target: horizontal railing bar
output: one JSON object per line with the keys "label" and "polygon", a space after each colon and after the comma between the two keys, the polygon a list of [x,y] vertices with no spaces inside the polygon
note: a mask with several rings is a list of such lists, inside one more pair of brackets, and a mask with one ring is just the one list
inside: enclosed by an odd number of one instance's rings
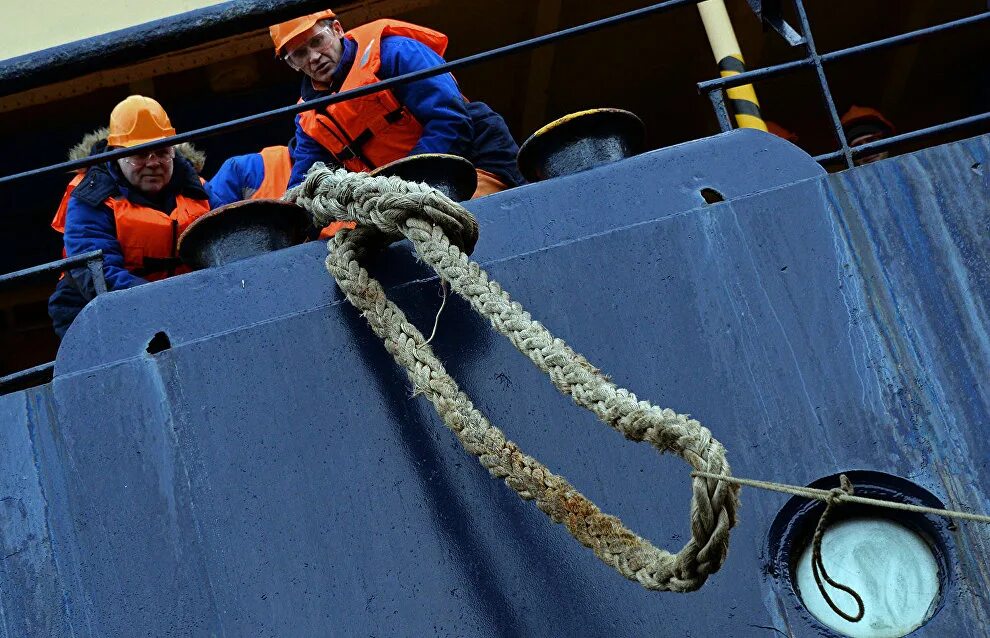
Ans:
{"label": "horizontal railing bar", "polygon": [[738,85],[747,84],[781,75],[794,70],[814,66],[813,60],[809,58],[802,59],[746,71],[735,75],[711,79],[698,83],[697,86],[700,93],[706,93],[720,89],[732,88]]}
{"label": "horizontal railing bar", "polygon": [[813,159],[817,162],[821,163],[822,162],[837,160],[840,160],[844,158],[844,154],[841,150],[815,156]]}
{"label": "horizontal railing bar", "polygon": [[990,10],[983,13],[968,17],[894,36],[820,55],[822,62],[829,62],[863,52],[880,50],[901,44],[914,41],[946,31],[990,20]]}
{"label": "horizontal railing bar", "polygon": [[[882,49],[931,36],[941,32],[990,20],[990,11],[983,13],[864,44],[851,47],[820,55],[819,59],[823,62],[830,62],[863,52]],[[698,91],[704,93],[719,89],[727,89],[780,75],[796,69],[813,66],[814,60],[809,57],[802,59],[748,71],[732,76],[716,78],[698,83]]]}
{"label": "horizontal railing bar", "polygon": [[0,185],[31,177],[58,172],[68,172],[131,155],[234,131],[282,117],[320,108],[340,102],[390,89],[396,86],[442,74],[501,57],[535,48],[682,6],[695,4],[700,0],[667,0],[649,6],[592,22],[558,31],[462,58],[440,65],[302,103],[295,104],[209,126],[173,136],[166,139],[126,148],[119,149],[77,160],[69,161],[6,176],[0,178]]}
{"label": "horizontal railing bar", "polygon": [[[975,124],[990,122],[990,112],[984,113],[912,131],[856,146],[850,149],[854,157],[883,150],[901,143],[926,137],[943,132],[947,132]],[[841,151],[838,151],[819,155],[814,157],[817,162],[828,161],[842,157]]]}
{"label": "horizontal railing bar", "polygon": [[46,273],[57,272],[62,272],[71,267],[84,265],[92,260],[101,259],[103,255],[102,249],[88,252],[66,258],[6,274],[0,275],[0,285],[8,283],[12,281]]}

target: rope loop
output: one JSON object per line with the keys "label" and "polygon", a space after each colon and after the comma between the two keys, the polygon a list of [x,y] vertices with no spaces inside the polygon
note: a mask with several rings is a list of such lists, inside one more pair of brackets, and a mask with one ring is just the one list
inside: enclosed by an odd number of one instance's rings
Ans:
{"label": "rope loop", "polygon": [[353,220],[358,224],[355,230],[338,232],[328,244],[327,269],[397,362],[406,369],[416,394],[424,394],[467,451],[525,500],[534,500],[538,508],[619,573],[651,590],[686,592],[699,588],[726,559],[730,531],[736,522],[739,487],[722,480],[693,475],[690,517],[691,539],[675,554],[656,547],[624,526],[618,518],[604,513],[563,478],[523,451],[487,420],[445,370],[423,337],[357,260],[369,235],[377,234],[390,241],[403,236],[410,240],[422,260],[430,265],[448,285],[549,377],[559,390],[630,440],[648,442],[662,453],[675,452],[696,471],[725,476],[732,474],[722,445],[696,420],[638,399],[631,391],[616,386],[608,377],[536,321],[475,262],[464,253],[472,249],[478,237],[478,224],[466,209],[423,184],[328,169],[317,164],[303,183],[285,197],[308,209],[319,226],[333,220]]}
{"label": "rope loop", "polygon": [[[844,474],[840,474],[840,487],[830,489],[825,499],[826,506],[820,517],[813,537],[812,550],[812,572],[817,586],[824,600],[835,613],[847,621],[853,623],[859,622],[865,616],[865,604],[860,594],[850,587],[836,581],[827,573],[822,556],[821,546],[824,534],[828,526],[829,517],[834,510],[842,501],[845,496],[854,496],[854,488],[850,479]],[[849,614],[838,607],[827,590],[824,581],[834,588],[844,592],[853,598],[857,606],[857,613]]]}
{"label": "rope loop", "polygon": [[333,221],[353,221],[362,226],[373,227],[382,233],[386,243],[402,240],[409,220],[415,218],[440,227],[451,242],[467,254],[471,253],[478,239],[479,231],[477,221],[468,211],[425,183],[406,182],[397,177],[371,176],[361,173],[352,173],[342,169],[329,170],[318,162],[302,185],[286,194],[285,199],[301,206],[310,212],[317,228],[324,227]]}

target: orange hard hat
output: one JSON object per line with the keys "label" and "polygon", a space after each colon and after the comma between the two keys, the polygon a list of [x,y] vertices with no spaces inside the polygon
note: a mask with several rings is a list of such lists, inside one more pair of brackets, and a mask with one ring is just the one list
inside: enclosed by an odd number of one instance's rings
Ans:
{"label": "orange hard hat", "polygon": [[129,147],[166,138],[175,135],[175,130],[171,125],[167,114],[161,105],[154,99],[137,95],[133,95],[118,103],[111,113],[107,146],[122,147]]}
{"label": "orange hard hat", "polygon": [[321,20],[336,18],[336,15],[332,10],[328,9],[323,11],[293,19],[270,27],[269,31],[275,48],[276,55],[283,55],[283,49],[287,43],[295,37],[316,25]]}
{"label": "orange hard hat", "polygon": [[880,124],[889,130],[892,135],[897,130],[892,122],[882,115],[880,111],[871,107],[867,107],[852,105],[840,119],[843,128],[848,128],[855,124],[861,124],[872,121]]}

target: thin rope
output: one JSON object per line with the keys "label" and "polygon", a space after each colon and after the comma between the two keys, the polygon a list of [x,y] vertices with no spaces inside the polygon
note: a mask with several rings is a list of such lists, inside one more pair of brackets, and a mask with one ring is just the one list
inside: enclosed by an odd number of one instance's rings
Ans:
{"label": "thin rope", "polygon": [[[855,623],[861,621],[865,614],[865,607],[862,597],[852,588],[836,581],[828,574],[823,561],[821,547],[824,534],[827,527],[829,518],[834,508],[838,506],[842,495],[852,495],[854,491],[853,485],[844,473],[840,477],[840,487],[829,491],[829,495],[826,501],[826,506],[818,521],[813,538],[812,549],[812,572],[820,593],[833,612],[849,622]],[[844,592],[853,597],[857,607],[857,612],[853,615],[848,614],[835,604],[822,579],[834,588]]]}
{"label": "thin rope", "polygon": [[535,459],[526,455],[481,413],[447,373],[422,335],[387,297],[380,284],[358,263],[358,257],[370,249],[369,242],[390,242],[403,237],[410,239],[420,258],[434,268],[438,275],[548,376],[560,391],[631,440],[648,442],[660,452],[675,452],[696,470],[729,476],[730,470],[723,446],[700,423],[672,410],[658,408],[612,383],[604,374],[533,318],[478,265],[467,257],[477,238],[477,223],[463,207],[424,184],[330,169],[316,164],[303,183],[284,197],[309,210],[318,228],[334,220],[353,220],[359,225],[352,231],[339,231],[328,244],[327,268],[349,300],[362,314],[396,361],[405,368],[417,394],[425,395],[468,452],[474,455],[493,476],[500,478],[524,500],[531,500],[555,522],[565,525],[571,535],[619,573],[651,590],[686,592],[699,588],[725,562],[730,530],[735,525],[739,487],[702,477],[692,479],[691,539],[675,554],[656,547],[626,528],[618,518],[605,513],[562,478]]}
{"label": "thin rope", "polygon": [[[835,507],[843,503],[852,503],[909,512],[941,516],[948,518],[990,524],[990,516],[940,508],[935,508],[866,497],[855,496],[853,484],[845,474],[840,475],[840,487],[827,490],[695,471],[691,477],[701,477],[720,481],[739,486],[746,486],[784,493],[814,500],[824,501],[826,506],[819,519],[813,536],[812,549],[812,572],[817,586],[824,600],[837,615],[850,622],[859,622],[865,615],[865,605],[863,599],[854,589],[831,578],[824,565],[821,549],[822,540],[828,525],[828,521]],[[853,598],[857,606],[857,614],[850,615],[838,607],[825,587],[823,580],[833,587],[845,592]]]}
{"label": "thin rope", "polygon": [[[955,510],[928,507],[843,493],[834,496],[837,501],[911,512],[941,516],[953,519],[964,520],[990,524],[990,516]],[[826,490],[780,483],[749,479],[700,471],[694,471],[691,476],[705,478],[720,481],[739,486],[748,486],[804,497],[809,499],[827,501],[832,495],[832,490]]]}

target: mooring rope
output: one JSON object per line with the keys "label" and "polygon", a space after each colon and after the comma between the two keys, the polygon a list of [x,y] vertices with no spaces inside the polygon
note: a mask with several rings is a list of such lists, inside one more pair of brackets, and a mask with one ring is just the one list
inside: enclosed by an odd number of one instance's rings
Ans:
{"label": "mooring rope", "polygon": [[[989,523],[989,516],[856,496],[851,481],[842,474],[839,487],[829,490],[732,477],[723,446],[698,422],[672,410],[658,408],[612,383],[606,376],[530,316],[478,264],[467,257],[478,238],[478,224],[466,209],[426,185],[326,168],[317,163],[300,186],[287,193],[285,199],[308,209],[318,228],[335,221],[356,221],[357,228],[338,232],[328,243],[327,269],[409,377],[417,394],[425,394],[468,452],[478,457],[482,465],[526,500],[535,500],[538,507],[616,571],[652,590],[686,592],[697,589],[725,562],[730,529],[735,525],[740,486],[750,486],[825,501],[826,507],[818,521],[812,543],[812,570],[820,592],[833,611],[850,622],[858,622],[866,614],[863,600],[855,590],[832,579],[822,561],[821,544],[833,508],[845,502]],[[661,452],[674,452],[692,466],[691,539],[676,555],[655,546],[626,528],[618,518],[604,513],[565,480],[522,451],[480,413],[444,369],[425,339],[357,260],[369,250],[407,237],[423,260],[501,334],[548,376],[557,388],[631,440],[648,442]],[[854,597],[858,613],[847,614],[834,603],[823,582]]]}
{"label": "mooring rope", "polygon": [[[819,591],[830,608],[838,615],[849,622],[855,623],[861,621],[865,614],[865,607],[862,597],[852,588],[835,580],[828,574],[823,561],[821,547],[824,534],[831,514],[840,501],[841,495],[853,495],[854,491],[853,485],[846,475],[842,474],[840,478],[840,487],[829,491],[829,495],[826,499],[826,506],[819,519],[813,536],[812,547],[812,558],[811,563],[813,576]],[[825,587],[823,580],[834,588],[844,592],[853,598],[857,606],[856,614],[849,614],[840,608],[834,601]]]}
{"label": "mooring rope", "polygon": [[317,164],[302,185],[286,194],[286,199],[306,208],[319,228],[335,220],[352,220],[359,225],[353,231],[340,231],[330,240],[326,265],[351,303],[361,312],[397,362],[405,368],[416,392],[427,396],[447,426],[492,475],[505,481],[521,498],[534,501],[555,522],[563,524],[576,539],[622,575],[652,590],[684,592],[696,590],[723,564],[727,554],[730,529],[735,525],[739,488],[724,481],[694,477],[690,515],[691,539],[675,554],[656,547],[626,528],[618,518],[604,513],[565,480],[522,451],[478,411],[445,370],[421,334],[357,260],[370,243],[409,238],[421,258],[500,333],[550,377],[556,388],[631,440],[648,442],[659,451],[676,453],[696,470],[721,475],[731,474],[723,446],[696,420],[638,399],[632,392],[617,387],[601,372],[536,321],[468,256],[477,238],[477,223],[464,208],[424,184],[327,169]]}

